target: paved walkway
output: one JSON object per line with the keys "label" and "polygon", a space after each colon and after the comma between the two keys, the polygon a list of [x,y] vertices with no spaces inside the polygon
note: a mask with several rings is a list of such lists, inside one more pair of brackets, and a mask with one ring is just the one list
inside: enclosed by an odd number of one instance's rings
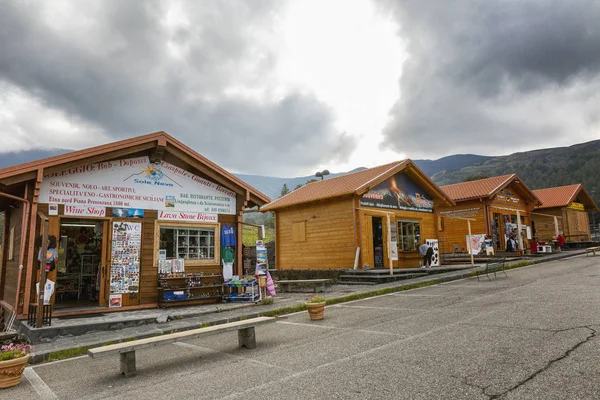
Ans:
{"label": "paved walkway", "polygon": [[[53,319],[52,328],[64,330],[62,335],[48,339],[34,345],[35,349],[31,362],[36,363],[58,358],[64,358],[83,353],[87,347],[94,347],[122,341],[150,337],[171,332],[192,329],[208,325],[224,323],[257,316],[270,312],[285,311],[302,305],[313,293],[279,293],[272,305],[236,304],[227,303],[175,308],[166,310],[155,309],[110,313],[100,316],[80,318]],[[374,285],[333,285],[320,295],[330,300],[337,299],[341,302],[345,297],[372,294],[376,292],[400,290],[417,285],[432,284],[470,277],[474,270],[483,266],[468,269],[437,274],[396,282]],[[540,258],[525,259],[513,264],[525,261],[539,263],[582,254],[584,251],[571,251],[544,256]],[[108,323],[112,324],[111,330],[99,330],[94,328],[95,324],[103,325]],[[85,329],[87,333],[81,334],[81,329]]]}

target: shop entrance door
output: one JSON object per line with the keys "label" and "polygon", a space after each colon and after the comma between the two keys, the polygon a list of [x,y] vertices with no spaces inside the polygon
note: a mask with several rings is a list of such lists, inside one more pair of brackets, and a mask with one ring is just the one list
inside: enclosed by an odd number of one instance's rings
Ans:
{"label": "shop entrance door", "polygon": [[374,255],[374,268],[384,268],[384,263],[383,228],[382,217],[372,217],[372,232]]}
{"label": "shop entrance door", "polygon": [[104,301],[102,296],[103,282],[102,271],[106,263],[106,250],[108,242],[107,238],[106,221],[94,219],[77,219],[63,218],[60,222],[60,236],[59,243],[55,305],[56,309],[93,307],[101,305]]}

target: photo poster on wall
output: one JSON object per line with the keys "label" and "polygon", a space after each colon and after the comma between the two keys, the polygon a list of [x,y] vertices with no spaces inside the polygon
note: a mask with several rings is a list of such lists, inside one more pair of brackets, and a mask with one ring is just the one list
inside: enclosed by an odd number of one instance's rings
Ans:
{"label": "photo poster on wall", "polygon": [[122,307],[122,294],[113,294],[109,295],[109,308],[115,308]]}
{"label": "photo poster on wall", "polygon": [[486,234],[477,234],[475,235],[471,235],[469,241],[469,235],[466,235],[467,250],[470,255],[472,248],[472,255],[477,255],[481,252],[485,252],[485,242]]}
{"label": "photo poster on wall", "polygon": [[113,222],[112,249],[111,254],[110,286],[110,294],[135,293],[139,292],[140,261],[142,230],[142,224],[138,222],[128,222],[120,221],[118,222]]}
{"label": "photo poster on wall", "polygon": [[431,262],[431,266],[439,267],[440,265],[439,250],[439,241],[436,239],[426,239],[426,244],[432,248],[433,250],[433,254]]}
{"label": "photo poster on wall", "polygon": [[433,213],[433,199],[428,193],[413,181],[404,173],[398,173],[374,187],[362,196],[359,205],[364,206],[387,209],[402,210]]}

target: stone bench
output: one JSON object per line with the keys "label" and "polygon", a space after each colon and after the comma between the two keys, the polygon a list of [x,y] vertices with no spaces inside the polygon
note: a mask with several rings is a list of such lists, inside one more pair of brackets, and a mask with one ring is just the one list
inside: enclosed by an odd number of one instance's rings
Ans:
{"label": "stone bench", "polygon": [[600,253],[600,246],[596,246],[598,247],[594,247],[586,248],[585,251],[587,257],[589,252],[593,253],[594,257],[596,255],[596,251],[599,251]]}
{"label": "stone bench", "polygon": [[319,290],[324,292],[326,284],[327,285],[333,284],[331,279],[310,279],[306,280],[281,280],[277,281],[281,292],[290,292],[291,287],[298,286],[307,286],[313,288],[316,294]]}
{"label": "stone bench", "polygon": [[89,349],[87,353],[91,358],[96,358],[115,354],[119,354],[120,358],[120,372],[127,377],[135,376],[137,372],[136,367],[136,358],[135,353],[137,350],[154,347],[161,345],[170,344],[179,341],[193,339],[225,332],[238,330],[238,343],[240,347],[245,347],[251,349],[256,348],[255,326],[276,322],[276,319],[272,317],[259,317],[255,318],[185,331],[111,345]]}

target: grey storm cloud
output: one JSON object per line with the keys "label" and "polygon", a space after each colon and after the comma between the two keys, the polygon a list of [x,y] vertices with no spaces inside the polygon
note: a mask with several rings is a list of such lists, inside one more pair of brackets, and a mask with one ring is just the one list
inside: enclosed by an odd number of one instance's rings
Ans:
{"label": "grey storm cloud", "polygon": [[[49,21],[44,9],[31,2],[0,1],[0,79],[40,99],[44,104],[98,127],[111,138],[118,139],[160,130],[165,130],[223,166],[243,172],[271,172],[270,165],[279,165],[279,172],[290,171],[327,160],[345,160],[355,147],[354,139],[335,131],[332,111],[310,93],[290,92],[274,99],[258,99],[229,88],[266,86],[277,61],[275,50],[258,40],[267,36],[282,3],[275,1],[221,1],[181,2],[182,14],[189,20],[188,24],[167,25],[166,17],[173,2],[133,1],[72,2],[65,23],[72,30],[65,32],[61,27],[61,21]],[[43,133],[31,132],[32,143],[43,143]]]}
{"label": "grey storm cloud", "polygon": [[600,85],[600,2],[592,0],[557,1],[551,0],[504,1],[462,0],[445,3],[434,1],[382,1],[378,3],[395,17],[400,27],[399,35],[406,39],[408,56],[399,82],[401,96],[390,112],[390,121],[384,130],[385,143],[412,156],[445,155],[449,152],[479,152],[489,154],[507,153],[531,147],[549,147],[600,138],[597,111],[600,101],[597,95]]}

